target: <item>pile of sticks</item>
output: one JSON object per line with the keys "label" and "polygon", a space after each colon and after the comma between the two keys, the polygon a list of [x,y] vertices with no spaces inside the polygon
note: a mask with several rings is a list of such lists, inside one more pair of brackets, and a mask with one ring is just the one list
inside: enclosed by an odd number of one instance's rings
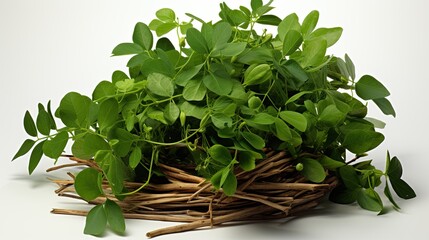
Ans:
{"label": "pile of sticks", "polygon": [[[216,191],[212,185],[205,179],[174,167],[162,164],[158,164],[161,170],[170,182],[162,184],[149,184],[142,191],[127,197],[120,202],[111,194],[111,190],[107,182],[102,185],[108,198],[115,201],[121,206],[125,218],[180,222],[184,224],[160,229],[146,233],[149,238],[167,234],[180,232],[219,225],[231,222],[251,222],[284,218],[315,207],[331,189],[337,185],[336,177],[327,177],[323,183],[318,184],[310,183],[295,170],[293,159],[287,156],[285,152],[270,151],[266,153],[266,158],[258,163],[254,170],[246,172],[239,169],[235,171],[238,181],[237,192],[232,196],[225,196],[221,190]],[[76,194],[73,185],[73,175],[69,174],[72,180],[52,180],[60,186],[55,192],[60,196],[82,199]],[[64,166],[69,167],[75,165],[86,165],[90,167],[95,167],[93,161],[89,161],[72,158],[76,163],[55,167],[47,171],[56,170]],[[88,213],[84,211],[61,209],[53,209],[52,213],[59,214],[80,215],[84,216]],[[125,187],[131,191],[140,187],[142,183],[126,182]],[[91,204],[100,204],[105,201],[105,197],[101,197],[89,202]]]}

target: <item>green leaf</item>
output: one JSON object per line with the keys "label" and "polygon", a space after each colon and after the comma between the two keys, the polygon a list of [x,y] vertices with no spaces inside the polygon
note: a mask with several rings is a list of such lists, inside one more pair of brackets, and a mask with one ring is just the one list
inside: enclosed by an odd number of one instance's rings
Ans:
{"label": "green leaf", "polygon": [[157,95],[165,97],[169,97],[173,96],[174,92],[174,85],[171,78],[159,73],[153,73],[148,76],[147,82],[147,86],[148,90]]}
{"label": "green leaf", "polygon": [[180,110],[176,104],[172,101],[173,102],[169,102],[165,108],[164,114],[164,118],[171,124],[172,124],[178,119],[180,112]]}
{"label": "green leaf", "polygon": [[396,209],[400,209],[399,205],[396,203],[392,195],[389,187],[387,181],[384,189],[384,193],[385,195],[393,205]]}
{"label": "green leaf", "polygon": [[163,8],[159,10],[156,13],[157,18],[161,20],[161,21],[168,22],[174,22],[176,17],[176,16],[173,10],[169,8]]}
{"label": "green leaf", "polygon": [[228,43],[224,45],[224,47],[218,50],[212,52],[211,56],[214,57],[221,57],[219,56],[226,57],[231,57],[236,56],[243,52],[245,49],[247,44],[243,42],[239,42],[237,43]]}
{"label": "green leaf", "polygon": [[372,189],[366,189],[358,192],[357,201],[359,205],[363,208],[367,210],[379,212],[383,210],[383,204],[377,192]]}
{"label": "green leaf", "polygon": [[140,147],[136,146],[132,152],[131,153],[129,159],[129,166],[133,169],[135,169],[138,165],[142,159],[142,152]]}
{"label": "green leaf", "polygon": [[347,132],[344,138],[342,145],[346,148],[353,153],[358,154],[364,153],[371,150],[375,148],[384,141],[384,137],[383,134],[376,132],[372,130],[353,130],[348,132]]}
{"label": "green leaf", "polygon": [[259,17],[256,22],[260,24],[276,26],[278,26],[282,20],[278,17],[274,15],[264,15],[260,17]]}
{"label": "green leaf", "polygon": [[335,160],[329,157],[324,155],[320,160],[320,162],[324,168],[331,170],[335,170],[343,166],[345,166],[345,163],[340,161]]}
{"label": "green leaf", "polygon": [[357,199],[358,191],[359,193],[360,189],[353,189],[353,190],[341,187],[337,187],[330,193],[329,198],[330,201],[340,204],[349,204],[354,203]]}
{"label": "green leaf", "polygon": [[116,99],[112,98],[101,103],[98,118],[98,123],[101,130],[108,129],[106,128],[110,127],[115,124],[118,119],[119,115],[118,116],[119,109],[119,105]]}
{"label": "green leaf", "polygon": [[388,99],[384,98],[381,98],[377,99],[373,99],[374,103],[380,108],[385,115],[391,115],[395,117],[396,117],[396,113],[392,105]]}
{"label": "green leaf", "polygon": [[[116,91],[115,89],[115,85],[112,83],[108,81],[101,81],[96,87],[94,91],[93,90],[92,99],[94,100],[98,100],[102,98],[107,97],[114,96]],[[129,78],[126,75],[124,79],[127,79]],[[122,79],[118,81],[122,81],[123,79]]]}
{"label": "green leaf", "polygon": [[315,28],[318,22],[319,16],[319,12],[316,10],[314,10],[310,12],[303,21],[301,29],[302,34],[305,39]]}
{"label": "green leaf", "polygon": [[67,144],[69,137],[68,133],[65,131],[63,131],[58,133],[55,137],[51,139],[46,141],[43,146],[43,152],[46,156],[51,158],[53,159],[57,159],[60,157],[64,150]]}
{"label": "green leaf", "polygon": [[223,113],[215,113],[211,115],[211,119],[216,128],[221,129],[223,129],[227,127],[231,127],[232,125],[232,121],[231,117],[229,117]]}
{"label": "green leaf", "polygon": [[402,171],[402,166],[398,158],[397,157],[393,157],[390,161],[388,168],[386,169],[387,171],[387,175],[390,177],[388,178],[399,179],[402,177],[403,169]]}
{"label": "green leaf", "polygon": [[51,109],[51,101],[48,101],[47,107],[47,111],[50,119],[50,128],[52,129],[56,129],[57,127],[54,119],[53,116]]}
{"label": "green leaf", "polygon": [[375,128],[383,129],[386,125],[386,123],[378,119],[373,118],[369,117],[366,117],[363,119],[373,124]]}
{"label": "green leaf", "polygon": [[244,151],[240,151],[238,155],[238,159],[240,167],[245,171],[250,171],[254,169],[256,165],[255,163],[256,159],[256,158],[252,152]]}
{"label": "green leaf", "polygon": [[36,142],[36,141],[30,139],[26,139],[21,146],[13,158],[12,161],[24,155],[29,152]]}
{"label": "green leaf", "polygon": [[323,125],[325,126],[332,127],[337,125],[343,122],[346,116],[344,113],[337,109],[338,108],[334,105],[329,105],[323,110],[318,119],[318,122]]}
{"label": "green leaf", "polygon": [[118,45],[113,49],[112,54],[114,56],[128,55],[135,54],[139,54],[144,52],[143,48],[139,45],[134,43],[122,43]]}
{"label": "green leaf", "polygon": [[128,75],[123,72],[118,70],[114,72],[113,71],[112,78],[112,83],[115,84],[116,84],[116,82],[120,81],[131,78],[127,76]]}
{"label": "green leaf", "polygon": [[285,68],[288,73],[295,79],[294,83],[296,88],[300,88],[309,78],[307,74],[303,68],[294,60],[293,59],[289,59],[284,65]]}
{"label": "green leaf", "polygon": [[311,91],[303,91],[301,92],[300,92],[292,96],[286,101],[285,105],[289,104],[290,103],[294,102],[303,96],[307,94],[311,94],[313,92]]}
{"label": "green leaf", "polygon": [[307,119],[300,113],[292,111],[283,111],[279,113],[279,116],[285,121],[294,127],[298,130],[302,132],[305,132],[307,128]]}
{"label": "green leaf", "polygon": [[222,169],[220,170],[213,175],[210,179],[211,184],[217,189],[220,189],[221,187],[221,179],[223,174],[223,170],[225,169]]}
{"label": "green leaf", "polygon": [[46,111],[42,104],[39,104],[39,110],[38,115],[36,121],[37,128],[40,133],[46,136],[48,136],[50,132],[51,128],[51,124],[50,122],[51,120],[49,115]]}
{"label": "green leaf", "polygon": [[278,118],[276,118],[275,121],[275,133],[278,138],[283,141],[291,141],[293,137],[290,129],[284,121]]}
{"label": "green leaf", "polygon": [[110,145],[101,137],[97,135],[93,134],[87,134],[84,136],[76,139],[73,145],[72,146],[72,152],[75,157],[86,160],[91,159],[94,155],[95,157],[96,152],[100,150],[110,150]]}
{"label": "green leaf", "polygon": [[389,178],[392,187],[397,195],[401,198],[406,199],[410,199],[416,197],[416,193],[414,191],[405,181],[401,179]]}
{"label": "green leaf", "polygon": [[259,8],[262,7],[263,3],[263,1],[261,0],[251,0],[251,7],[253,11],[255,11]]}
{"label": "green leaf", "polygon": [[241,134],[246,141],[253,147],[258,150],[262,150],[265,146],[265,142],[264,139],[257,135],[251,132],[244,131],[246,132],[241,132]]}
{"label": "green leaf", "polygon": [[314,67],[318,66],[322,63],[326,53],[327,48],[327,44],[325,40],[313,40],[307,42],[302,52],[302,66],[305,67],[313,66]]}
{"label": "green leaf", "polygon": [[227,76],[223,75],[225,74],[211,73],[203,78],[203,82],[206,87],[211,91],[221,96],[223,96],[227,95],[231,92],[233,85],[233,81]]}
{"label": "green leaf", "polygon": [[286,35],[290,30],[294,30],[300,32],[301,32],[301,27],[299,23],[298,17],[296,13],[292,13],[282,20],[278,26],[278,35],[281,41],[284,41]]}
{"label": "green leaf", "polygon": [[227,176],[222,186],[223,192],[226,194],[224,195],[231,196],[235,194],[237,186],[237,181],[236,177],[233,172],[234,171],[229,171]]}
{"label": "green leaf", "polygon": [[186,115],[187,116],[194,117],[198,119],[202,119],[204,115],[205,115],[207,110],[205,108],[194,105],[188,102],[184,102],[179,106],[180,110],[184,112]]}
{"label": "green leaf", "polygon": [[196,52],[204,54],[209,52],[208,46],[206,41],[203,35],[198,30],[194,28],[190,28],[189,30],[188,28],[186,35],[186,39],[190,47]]}
{"label": "green leaf", "polygon": [[206,94],[207,90],[202,80],[198,79],[192,79],[191,81],[190,79],[183,90],[183,97],[185,100],[192,101],[199,101],[203,100]]}
{"label": "green leaf", "polygon": [[356,189],[361,188],[359,178],[353,166],[347,165],[346,166],[340,167],[339,170],[339,174],[343,183],[347,189],[351,189],[352,190]]}
{"label": "green leaf", "polygon": [[212,43],[214,48],[216,49],[220,47],[225,45],[229,40],[232,34],[232,29],[231,25],[225,22],[221,22],[217,24],[216,24],[213,30],[212,37]]}
{"label": "green leaf", "polygon": [[107,173],[107,178],[109,179],[109,183],[111,187],[114,194],[117,195],[121,193],[124,187],[124,183],[126,171],[126,167],[125,165],[120,158],[114,157],[113,154],[111,160],[109,170]]}
{"label": "green leaf", "polygon": [[29,134],[31,136],[36,137],[37,135],[37,131],[35,123],[29,111],[26,111],[24,118],[24,128],[27,134]]}
{"label": "green leaf", "polygon": [[93,235],[97,236],[102,234],[105,231],[107,223],[107,218],[105,210],[103,206],[104,205],[97,205],[90,210],[86,218],[86,222],[84,232],[86,234]]}
{"label": "green leaf", "polygon": [[70,92],[64,96],[60,103],[60,105],[57,111],[58,116],[67,127],[85,127],[89,126],[90,122],[89,115],[90,108],[92,101],[87,97],[75,92]]}
{"label": "green leaf", "polygon": [[283,44],[283,55],[287,56],[290,55],[296,51],[301,45],[303,41],[303,40],[302,36],[300,32],[293,30],[289,30],[285,36],[285,38]]}
{"label": "green leaf", "polygon": [[316,160],[308,158],[304,158],[303,160],[302,158],[302,163],[304,166],[303,170],[301,172],[307,179],[313,182],[318,183],[322,182],[325,180],[326,176],[325,170],[321,164]]}
{"label": "green leaf", "polygon": [[[176,23],[172,23],[168,22],[167,23],[163,23],[158,26],[155,31],[158,37],[162,36],[168,33],[177,27]],[[158,49],[158,43],[160,43],[158,40],[157,47]],[[164,41],[165,40],[161,41],[164,42]]]}
{"label": "green leaf", "polygon": [[334,28],[320,28],[316,30],[309,35],[307,40],[310,41],[316,39],[322,39],[326,41],[327,45],[327,47],[329,47],[333,45],[338,41],[342,34],[343,29],[340,27],[336,27]]}
{"label": "green leaf", "polygon": [[369,75],[363,75],[356,84],[356,94],[361,98],[365,100],[378,99],[386,97],[390,95],[390,92],[386,89],[382,83],[381,83],[373,77]]}
{"label": "green leaf", "polygon": [[39,163],[43,154],[43,146],[45,142],[44,140],[36,145],[32,151],[31,156],[30,154],[30,159],[28,167],[29,174],[31,175]]}
{"label": "green leaf", "polygon": [[228,149],[224,146],[219,144],[215,144],[209,148],[208,152],[211,158],[215,160],[220,163],[224,164],[225,166],[229,164],[232,160],[231,154],[230,153]]}
{"label": "green leaf", "polygon": [[174,82],[178,85],[184,87],[188,82],[190,80],[196,75],[200,72],[201,69],[204,64],[199,64],[181,72],[175,76]]}
{"label": "green leaf", "polygon": [[251,119],[253,123],[264,125],[270,125],[274,123],[276,118],[269,114],[265,113],[259,113],[255,115],[254,118]]}
{"label": "green leaf", "polygon": [[74,184],[76,191],[80,197],[87,201],[90,201],[95,199],[103,194],[100,190],[101,188],[100,181],[99,183],[98,179],[101,174],[101,173],[96,170],[92,168],[87,168],[79,172],[76,176],[75,182]]}
{"label": "green leaf", "polygon": [[135,25],[135,26],[133,34],[133,42],[139,45],[144,49],[147,50],[151,50],[153,45],[153,37],[152,33],[147,25],[143,23],[139,22]]}
{"label": "green leaf", "polygon": [[120,207],[117,203],[109,199],[106,199],[106,201],[104,204],[105,210],[107,217],[107,221],[110,227],[113,231],[117,233],[122,234],[124,233],[126,229],[124,216]]}
{"label": "green leaf", "polygon": [[348,71],[352,79],[354,80],[356,76],[355,75],[355,67],[352,61],[348,55],[346,53],[345,55],[345,60],[347,68]]}

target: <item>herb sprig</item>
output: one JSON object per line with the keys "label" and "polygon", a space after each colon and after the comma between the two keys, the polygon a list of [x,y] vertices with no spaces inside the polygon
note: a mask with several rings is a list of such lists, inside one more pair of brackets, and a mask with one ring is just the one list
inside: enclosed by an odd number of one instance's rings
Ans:
{"label": "herb sprig", "polygon": [[[95,161],[97,167],[85,169],[78,173],[75,180],[76,192],[87,202],[104,195],[101,183],[106,180],[117,198],[122,199],[144,188],[154,178],[160,178],[156,165],[161,162],[196,166],[197,174],[204,177],[227,195],[233,195],[237,186],[234,168],[251,171],[258,160],[264,158],[263,148],[283,150],[296,159],[296,170],[309,180],[316,183],[324,182],[328,172],[338,176],[342,184],[331,192],[330,200],[344,204],[356,202],[364,209],[380,212],[384,209],[383,201],[375,190],[381,183],[381,178],[386,177],[384,193],[395,208],[399,208],[391,193],[390,186],[400,198],[408,199],[416,196],[413,190],[402,178],[402,167],[398,158],[387,155],[385,171],[376,169],[370,160],[357,162],[369,151],[380,145],[385,136],[374,128],[385,125],[382,121],[367,117],[367,101],[373,101],[385,115],[397,116],[388,98],[390,94],[383,84],[368,74],[356,79],[355,67],[348,55],[342,58],[327,54],[327,49],[339,40],[343,30],[339,27],[327,28],[316,28],[319,17],[318,11],[311,11],[301,23],[294,12],[282,19],[269,13],[273,8],[270,1],[265,4],[260,0],[251,0],[251,8],[232,9],[225,3],[220,4],[220,21],[209,23],[190,13],[188,22],[180,22],[172,9],[163,8],[156,12],[156,18],[149,25],[139,22],[135,26],[131,42],[121,43],[113,49],[112,56],[133,55],[127,64],[130,72],[114,71],[111,81],[100,81],[90,98],[74,91],[66,94],[53,115],[50,102],[45,106],[39,103],[36,121],[27,110],[24,117],[24,129],[31,138],[26,139],[12,160],[31,152],[28,170],[31,175],[44,155],[55,160],[62,156],[67,143],[71,142],[73,157]],[[125,223],[121,209],[114,201],[107,199],[105,203],[92,208],[87,217],[85,233],[95,235],[103,233],[107,225],[117,233],[125,232]],[[278,28],[273,35],[265,30],[258,34],[255,25],[271,25]],[[141,182],[141,187],[130,193],[124,186],[124,181]],[[162,36],[174,30],[178,38],[178,50],[169,39]],[[353,152],[357,156],[348,162],[345,151]],[[58,127],[54,118],[60,119],[64,127]]]}

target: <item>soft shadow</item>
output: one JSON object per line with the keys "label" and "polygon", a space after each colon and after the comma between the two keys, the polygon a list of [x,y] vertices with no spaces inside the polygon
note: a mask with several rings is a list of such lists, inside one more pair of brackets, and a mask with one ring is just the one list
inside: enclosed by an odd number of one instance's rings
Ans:
{"label": "soft shadow", "polygon": [[34,188],[39,188],[45,186],[50,185],[53,183],[47,178],[50,177],[45,174],[39,173],[35,173],[31,175],[25,174],[18,174],[12,175],[11,180],[14,181],[21,181],[31,183],[31,187]]}

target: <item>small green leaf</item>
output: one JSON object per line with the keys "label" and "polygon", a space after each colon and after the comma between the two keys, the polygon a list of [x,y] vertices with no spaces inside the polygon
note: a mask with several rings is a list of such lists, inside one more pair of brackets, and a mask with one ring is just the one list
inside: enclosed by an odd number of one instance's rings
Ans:
{"label": "small green leaf", "polygon": [[84,232],[86,234],[93,235],[97,236],[102,234],[105,231],[107,223],[107,218],[105,210],[103,206],[104,205],[97,205],[90,210],[86,218],[86,222]]}
{"label": "small green leaf", "polygon": [[325,170],[321,164],[316,160],[308,158],[305,158],[301,160],[304,167],[302,171],[301,172],[307,179],[313,182],[318,183],[322,182],[325,180],[326,176]]}
{"label": "small green leaf", "polygon": [[204,64],[198,64],[200,65],[193,66],[190,68],[181,72],[175,76],[174,82],[178,85],[184,87],[188,82],[190,80],[196,75],[200,72],[201,69]]}
{"label": "small green leaf", "polygon": [[384,193],[385,195],[393,205],[396,209],[400,209],[399,205],[396,203],[392,195],[389,187],[387,181],[384,189]]}
{"label": "small green leaf", "polygon": [[210,73],[203,78],[203,82],[206,87],[211,91],[221,96],[223,96],[227,95],[231,92],[233,85],[233,81],[228,77],[230,76],[225,76],[222,74]]}
{"label": "small green leaf", "polygon": [[222,113],[215,113],[211,115],[211,119],[216,128],[221,129],[223,129],[227,127],[231,127],[232,125],[232,120],[230,116],[229,118],[226,114]]}
{"label": "small green leaf", "polygon": [[259,135],[253,134],[255,133],[244,131],[246,132],[241,132],[241,134],[246,141],[256,149],[259,150],[263,149],[265,146],[265,142],[263,138],[262,139]]}
{"label": "small green leaf", "polygon": [[238,158],[239,164],[242,169],[246,171],[250,171],[254,169],[256,165],[255,164],[256,158],[252,152],[244,151],[240,151],[238,155]]}
{"label": "small green leaf", "polygon": [[216,24],[213,30],[212,39],[212,43],[214,48],[218,48],[226,44],[229,40],[232,34],[232,29],[231,25],[225,22],[221,22],[217,24]]}
{"label": "small green leaf", "polygon": [[76,191],[80,197],[87,201],[90,201],[95,199],[103,194],[100,190],[101,188],[100,184],[98,180],[99,176],[101,173],[96,170],[92,168],[87,168],[79,172],[76,176],[75,182],[74,184]]}
{"label": "small green leaf", "polygon": [[131,153],[129,159],[129,166],[133,169],[135,169],[138,165],[142,159],[142,152],[140,147],[136,146],[132,152]]}
{"label": "small green leaf", "polygon": [[283,55],[288,56],[295,52],[301,45],[303,41],[303,40],[302,36],[300,32],[293,30],[289,30],[285,36],[285,38],[283,44]]}
{"label": "small green leaf", "polygon": [[279,113],[279,116],[285,121],[294,127],[298,130],[302,132],[305,132],[307,128],[307,119],[300,113],[292,111],[283,111]]}
{"label": "small green leaf", "polygon": [[220,170],[213,175],[210,179],[211,184],[217,189],[220,189],[221,187],[221,179],[223,174],[223,170],[225,169],[222,169]]}
{"label": "small green leaf", "polygon": [[340,38],[342,34],[343,29],[340,27],[337,27],[333,28],[319,28],[309,35],[307,40],[310,41],[316,39],[322,39],[326,41],[327,45],[327,47],[329,47],[335,44]]}
{"label": "small green leaf", "polygon": [[135,26],[133,34],[133,42],[139,45],[144,49],[146,50],[150,50],[152,49],[153,41],[153,37],[152,33],[147,25],[143,23],[139,22],[135,25]]}
{"label": "small green leaf", "polygon": [[318,122],[323,125],[325,126],[332,127],[337,125],[343,122],[346,115],[342,112],[334,105],[329,105],[323,110],[318,119]]}
{"label": "small green leaf", "polygon": [[78,93],[74,92],[70,92],[63,97],[60,103],[60,105],[56,113],[58,116],[67,127],[85,127],[89,126],[90,122],[89,115],[90,107],[92,102],[91,99]]}
{"label": "small green leaf", "polygon": [[112,54],[114,56],[128,55],[135,54],[139,54],[144,52],[143,48],[139,45],[134,43],[122,43],[118,45],[113,49]]}
{"label": "small green leaf", "polygon": [[93,134],[86,134],[85,136],[75,139],[75,141],[73,145],[72,146],[72,152],[75,157],[82,159],[90,159],[95,155],[97,151],[102,150],[110,150],[110,146],[104,139],[97,135]]}
{"label": "small green leaf", "polygon": [[[162,23],[157,27],[155,31],[158,37],[162,36],[168,33],[177,27],[177,23],[167,22],[166,23]],[[158,40],[157,47],[158,49],[158,43],[162,43],[163,42],[165,43],[165,40],[162,40],[162,42],[159,42]]]}
{"label": "small green leaf", "polygon": [[262,7],[263,3],[263,1],[261,0],[251,0],[251,7],[253,11],[255,11],[259,8]]}
{"label": "small green leaf", "polygon": [[367,210],[379,212],[383,210],[383,204],[377,192],[372,189],[366,189],[358,192],[357,201],[359,205],[363,208]]}
{"label": "small green leaf", "polygon": [[326,168],[330,170],[335,170],[345,165],[345,163],[343,162],[338,161],[333,159],[329,157],[324,155],[320,160],[320,162],[324,168]]}
{"label": "small green leaf", "polygon": [[329,198],[330,201],[340,204],[349,204],[354,203],[357,199],[358,191],[359,193],[360,189],[349,189],[341,187],[337,187],[330,193]]}
{"label": "small green leaf", "polygon": [[110,227],[113,231],[117,233],[122,234],[124,233],[126,229],[124,216],[120,207],[117,203],[109,199],[106,199],[106,201],[104,204],[105,210],[107,217],[107,221]]}
{"label": "small green leaf", "polygon": [[237,181],[236,177],[233,172],[233,171],[230,170],[222,186],[223,192],[226,194],[224,195],[231,196],[235,194],[237,186]]}
{"label": "small green leaf", "polygon": [[51,124],[50,122],[51,120],[49,115],[46,111],[42,104],[39,104],[39,112],[36,121],[37,128],[40,133],[46,136],[48,136],[50,132],[51,128]]}
{"label": "small green leaf", "polygon": [[384,87],[385,86],[373,77],[369,75],[363,75],[356,84],[356,94],[361,98],[365,100],[369,100],[376,99],[384,98],[390,95],[390,92]]}
{"label": "small green leaf", "polygon": [[207,109],[190,103],[189,102],[185,102],[180,105],[180,110],[184,112],[186,115],[187,116],[193,117],[201,120],[206,113]]}
{"label": "small green leaf", "polygon": [[355,169],[354,168],[353,166],[347,165],[346,166],[340,167],[339,170],[339,174],[343,183],[347,189],[351,189],[352,190],[360,188],[360,181]]}
{"label": "small green leaf", "polygon": [[302,52],[302,58],[301,63],[303,67],[309,67],[311,66],[316,67],[320,65],[323,61],[326,53],[327,48],[327,44],[325,40],[315,39],[317,40],[308,41],[304,47],[303,51]]}
{"label": "small green leaf", "polygon": [[191,81],[190,79],[183,90],[183,98],[189,101],[199,101],[203,100],[206,94],[207,90],[202,80],[196,79],[192,79]]}
{"label": "small green leaf", "polygon": [[292,13],[286,17],[279,23],[278,28],[278,36],[279,36],[281,41],[284,41],[286,35],[290,30],[294,30],[300,32],[301,32],[301,27],[299,23],[298,17],[296,13]]}
{"label": "small green leaf", "polygon": [[403,172],[401,163],[397,157],[393,157],[390,161],[388,168],[386,169],[387,171],[387,175],[390,177],[388,178],[399,179],[402,177],[402,172]]}
{"label": "small green leaf", "polygon": [[313,10],[307,15],[303,21],[301,29],[302,34],[305,39],[315,28],[318,22],[319,17],[319,13],[317,10]]}
{"label": "small green leaf", "polygon": [[[98,100],[105,97],[114,96],[116,91],[115,90],[115,85],[112,83],[108,81],[101,81],[96,87],[94,91],[93,90],[92,99],[94,100]],[[128,77],[126,75],[124,79],[128,79]],[[122,81],[123,79],[119,80]]]}
{"label": "small green leaf", "polygon": [[353,130],[351,131],[346,133],[342,145],[346,148],[353,153],[358,154],[364,153],[371,150],[375,148],[379,145],[384,141],[384,135],[380,133],[376,132],[372,130]]}
{"label": "small green leaf", "polygon": [[126,167],[125,165],[120,158],[118,158],[112,155],[109,170],[107,173],[107,178],[109,179],[109,183],[111,187],[114,194],[116,195],[122,193],[122,191],[124,187],[124,183],[126,171]]}
{"label": "small green leaf", "polygon": [[47,108],[47,110],[50,120],[51,129],[56,129],[57,127],[52,113],[51,108],[51,101],[48,101]]}
{"label": "small green leaf", "polygon": [[264,125],[270,125],[274,123],[276,118],[270,115],[271,114],[263,113],[259,113],[255,115],[254,118],[251,119],[253,123]]}
{"label": "small green leaf", "polygon": [[174,85],[171,78],[159,73],[153,73],[148,76],[147,82],[147,86],[148,90],[157,95],[165,97],[169,97],[173,96],[174,92]]}
{"label": "small green leaf", "polygon": [[396,113],[392,105],[388,99],[384,98],[381,98],[377,99],[373,99],[374,103],[380,108],[385,115],[391,115],[395,117],[396,117]]}
{"label": "small green leaf", "polygon": [[169,102],[165,108],[164,114],[164,118],[171,124],[173,124],[178,118],[180,114],[180,110],[176,104],[172,101],[173,102]]}
{"label": "small green leaf", "polygon": [[345,60],[348,72],[349,73],[351,78],[354,80],[356,76],[355,75],[355,67],[352,61],[348,55],[346,53],[345,55]]}
{"label": "small green leaf", "polygon": [[176,17],[176,16],[173,10],[169,8],[163,8],[159,10],[156,13],[157,18],[161,20],[161,21],[168,22],[174,22]]}
{"label": "small green leaf", "polygon": [[309,91],[304,91],[300,92],[290,97],[285,104],[286,105],[290,103],[294,102],[303,96],[307,94],[311,94],[313,92]]}
{"label": "small green leaf", "polygon": [[24,128],[28,135],[35,137],[37,136],[37,131],[35,123],[29,111],[26,111],[24,118]]}
{"label": "small green leaf", "polygon": [[36,141],[30,139],[26,139],[21,146],[13,158],[12,161],[24,155],[29,152],[36,142]]}
{"label": "small green leaf", "polygon": [[228,43],[224,45],[224,47],[218,50],[212,52],[211,56],[214,57],[231,57],[236,56],[243,52],[246,48],[247,43],[239,42],[237,43]]}
{"label": "small green leaf", "polygon": [[232,161],[232,159],[231,155],[228,149],[224,146],[219,144],[215,144],[209,148],[208,152],[211,158],[215,160],[220,163],[224,163],[222,164],[227,165]]}
{"label": "small green leaf", "polygon": [[209,51],[207,43],[203,35],[198,30],[194,28],[190,28],[189,30],[188,28],[186,35],[186,39],[190,47],[196,52],[204,54],[204,53],[208,53]]}
{"label": "small green leaf", "polygon": [[118,119],[119,115],[118,116],[119,109],[119,105],[116,99],[112,98],[105,101],[104,101],[100,104],[100,108],[98,118],[98,123],[101,130],[108,129],[106,128],[110,127],[115,124]]}
{"label": "small green leaf", "polygon": [[416,197],[416,193],[414,191],[405,181],[401,179],[389,178],[392,187],[396,193],[400,198],[406,199],[410,199]]}
{"label": "small green leaf", "polygon": [[30,158],[28,169],[30,175],[31,175],[39,163],[43,154],[43,146],[45,142],[46,141],[42,141],[35,146],[31,153]]}
{"label": "small green leaf", "polygon": [[256,22],[260,24],[276,26],[278,26],[282,20],[278,17],[274,15],[264,15],[260,17],[259,17]]}
{"label": "small green leaf", "polygon": [[288,125],[282,120],[278,118],[276,118],[275,121],[275,133],[277,137],[278,138],[283,141],[291,141],[293,137],[290,129]]}
{"label": "small green leaf", "polygon": [[114,72],[113,71],[112,78],[112,83],[115,84],[117,83],[115,82],[126,80],[124,79],[129,79],[130,77],[126,76],[128,75],[123,72],[118,70]]}
{"label": "small green leaf", "polygon": [[58,133],[55,137],[51,139],[46,141],[43,146],[43,152],[46,156],[51,158],[53,159],[57,159],[60,157],[64,150],[67,144],[69,137],[67,131],[63,131]]}

